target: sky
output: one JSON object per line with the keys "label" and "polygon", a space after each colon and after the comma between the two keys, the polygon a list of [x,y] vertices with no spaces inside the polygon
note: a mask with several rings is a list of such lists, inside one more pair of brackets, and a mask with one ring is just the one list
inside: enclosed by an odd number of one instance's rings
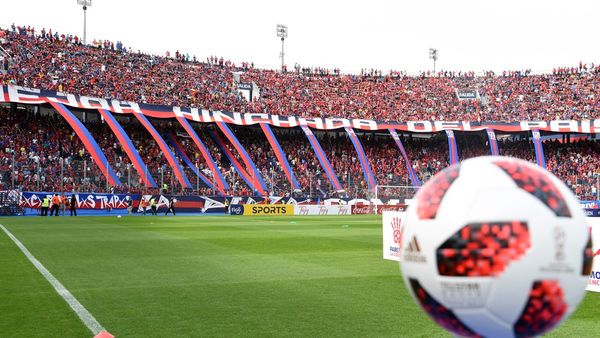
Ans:
{"label": "sky", "polygon": [[[220,56],[238,63],[248,61],[262,68],[276,69],[280,67],[281,42],[276,35],[276,24],[288,25],[289,35],[285,42],[285,62],[290,70],[296,64],[313,67],[340,68],[343,73],[358,73],[362,68],[405,71],[411,74],[432,69],[433,64],[428,55],[429,48],[439,49],[437,69],[460,71],[494,71],[530,69],[536,73],[552,71],[555,66],[577,66],[581,62],[600,64],[599,24],[600,0],[547,1],[509,0],[500,1],[442,0],[398,1],[384,0],[356,1],[273,1],[249,0],[183,1],[92,0],[92,5],[87,12],[87,40],[100,39],[121,40],[127,47],[163,56],[166,51],[182,51],[203,59],[211,55]],[[83,36],[83,11],[76,0],[3,1],[0,13],[0,26],[7,28],[12,24],[51,28],[55,31]]]}

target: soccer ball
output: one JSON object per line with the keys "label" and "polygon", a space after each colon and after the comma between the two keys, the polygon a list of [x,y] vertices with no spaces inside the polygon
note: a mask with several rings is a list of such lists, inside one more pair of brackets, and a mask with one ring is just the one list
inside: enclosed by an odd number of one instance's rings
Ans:
{"label": "soccer ball", "polygon": [[118,214],[117,218],[121,218],[123,216],[119,215]]}
{"label": "soccer ball", "polygon": [[438,324],[459,337],[532,337],[547,332],[565,320],[574,310],[583,297],[593,258],[591,238],[584,214],[576,198],[560,180],[550,173],[531,163],[508,157],[479,157],[449,167],[436,175],[420,189],[407,213],[407,221],[400,238],[400,263],[405,283],[417,304]]}

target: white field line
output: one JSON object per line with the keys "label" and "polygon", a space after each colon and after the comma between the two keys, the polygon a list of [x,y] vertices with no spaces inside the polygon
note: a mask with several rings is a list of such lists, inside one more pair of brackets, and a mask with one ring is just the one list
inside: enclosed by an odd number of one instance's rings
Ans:
{"label": "white field line", "polygon": [[19,248],[23,253],[55,289],[58,294],[64,299],[90,331],[95,335],[96,335],[105,330],[87,309],[55,278],[28,250],[12,233],[1,224],[0,227],[7,235]]}

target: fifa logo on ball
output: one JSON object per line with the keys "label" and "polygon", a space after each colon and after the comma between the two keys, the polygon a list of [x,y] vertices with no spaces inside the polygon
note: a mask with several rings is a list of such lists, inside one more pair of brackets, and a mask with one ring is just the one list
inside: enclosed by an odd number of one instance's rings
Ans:
{"label": "fifa logo on ball", "polygon": [[562,227],[558,226],[557,225],[554,229],[553,236],[556,250],[555,253],[555,259],[558,261],[563,261],[565,258],[565,249],[566,233]]}

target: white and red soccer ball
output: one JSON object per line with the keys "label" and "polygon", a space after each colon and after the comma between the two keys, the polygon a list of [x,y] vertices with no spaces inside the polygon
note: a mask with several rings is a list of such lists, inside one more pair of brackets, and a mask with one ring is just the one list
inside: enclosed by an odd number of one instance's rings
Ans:
{"label": "white and red soccer ball", "polygon": [[400,251],[401,267],[405,282],[414,299],[435,322],[456,335],[466,337],[533,337],[549,331],[567,318],[574,310],[583,297],[593,258],[590,235],[583,212],[576,198],[562,182],[550,173],[528,162],[508,157],[480,157],[449,167],[436,175],[421,188],[408,211],[407,223],[403,230]]}

